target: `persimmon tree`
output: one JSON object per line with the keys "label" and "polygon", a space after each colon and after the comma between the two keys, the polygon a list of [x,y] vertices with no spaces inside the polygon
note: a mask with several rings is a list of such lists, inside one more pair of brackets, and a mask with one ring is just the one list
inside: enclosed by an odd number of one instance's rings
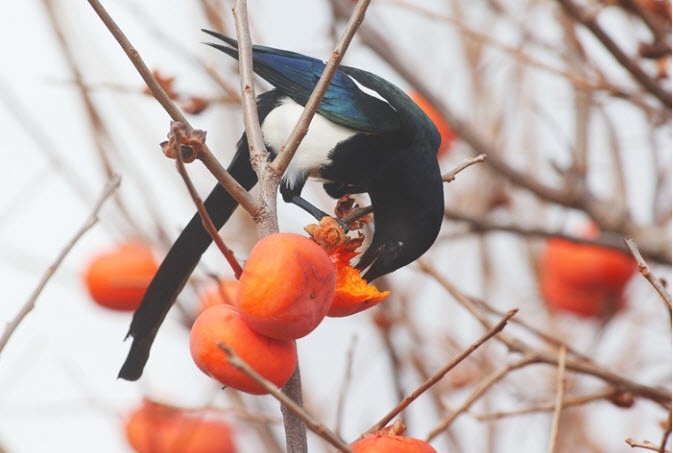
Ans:
{"label": "persimmon tree", "polygon": [[[270,2],[207,0],[192,5],[195,15],[209,27],[238,38],[240,44],[240,67],[229,61],[208,65],[183,35],[184,26],[162,21],[162,10],[150,16],[139,7],[125,7],[175,60],[161,61],[127,30],[130,25],[107,11],[108,1],[88,0],[97,16],[91,29],[108,40],[111,36],[128,57],[126,70],[138,72],[145,84],[97,86],[86,82],[92,62],[76,59],[74,31],[65,26],[55,0],[44,1],[49,21],[74,79],[72,86],[85,106],[101,170],[113,182],[96,203],[89,203],[96,218],[104,199],[111,198],[104,224],[111,236],[143,243],[139,250],[124,246],[81,263],[92,298],[109,309],[130,309],[175,234],[148,194],[164,194],[161,188],[146,191],[143,170],[130,159],[130,146],[121,146],[115,134],[116,118],[102,109],[119,101],[112,94],[129,93],[135,103],[156,100],[163,110],[153,110],[169,139],[160,146],[165,155],[175,160],[176,172],[162,174],[167,186],[182,184],[172,200],[197,209],[217,246],[191,279],[171,316],[187,329],[178,333],[219,398],[212,408],[177,408],[171,401],[148,401],[126,411],[126,439],[137,452],[166,451],[177,439],[205,446],[199,451],[613,451],[632,447],[661,452],[671,451],[671,4],[666,0],[531,0],[527,2],[324,1],[325,23],[304,32],[303,47],[290,49],[323,58],[329,62],[283,152],[272,162],[268,158],[255,112],[255,95],[264,90],[254,78],[250,59],[252,41],[282,47],[272,40],[290,31],[264,17]],[[361,234],[346,234],[328,219],[318,225],[276,204],[278,182],[305,134],[332,75],[341,61],[379,73],[405,89],[437,125],[443,137],[438,157],[445,177],[445,220],[438,242],[419,261],[368,286],[350,264],[377,225],[365,196],[335,201],[310,194]],[[221,144],[227,134],[239,136],[243,123],[260,184],[257,192],[245,192],[221,166],[232,152]],[[200,182],[218,180],[243,207],[232,223],[215,232],[200,199]],[[0,339],[1,351],[34,307],[42,289],[79,238],[95,221],[87,224],[42,277]],[[186,53],[188,61],[212,82],[206,89],[184,76],[178,56]],[[112,168],[121,169],[133,192],[116,193]],[[81,194],[78,170],[60,164],[58,171]],[[155,133],[147,141],[157,144],[152,166],[166,165]],[[283,1],[289,16],[299,15],[299,6]],[[287,252],[283,268],[268,259]],[[221,129],[207,115],[226,115]],[[308,266],[316,272],[300,285]]]}

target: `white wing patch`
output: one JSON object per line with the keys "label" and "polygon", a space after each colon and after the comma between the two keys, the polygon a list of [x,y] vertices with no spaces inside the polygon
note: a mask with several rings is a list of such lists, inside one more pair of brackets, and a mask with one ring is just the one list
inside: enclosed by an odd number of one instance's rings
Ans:
{"label": "white wing patch", "polygon": [[[319,114],[316,114],[311,122],[307,135],[306,134],[282,179],[290,188],[294,188],[303,175],[317,171],[321,166],[329,163],[329,152],[339,143],[359,133],[357,130],[338,125],[328,120]],[[279,152],[286,141],[303,111],[303,107],[287,97],[282,103],[268,114],[262,125],[262,131],[266,144]]]}

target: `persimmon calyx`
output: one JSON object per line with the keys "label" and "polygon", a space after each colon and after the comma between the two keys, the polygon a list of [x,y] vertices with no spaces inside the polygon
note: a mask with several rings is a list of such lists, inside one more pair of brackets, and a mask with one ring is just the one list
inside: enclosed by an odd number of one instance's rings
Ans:
{"label": "persimmon calyx", "polygon": [[160,144],[163,152],[169,158],[175,159],[177,152],[181,153],[182,159],[186,164],[194,161],[202,151],[205,144],[206,136],[206,131],[196,129],[188,131],[186,126],[181,122],[171,121],[170,131],[167,136],[169,140],[165,141]]}

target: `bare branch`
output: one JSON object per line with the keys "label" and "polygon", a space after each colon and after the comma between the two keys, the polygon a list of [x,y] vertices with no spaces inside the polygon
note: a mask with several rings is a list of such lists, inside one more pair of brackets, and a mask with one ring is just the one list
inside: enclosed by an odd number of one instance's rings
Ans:
{"label": "bare branch", "polygon": [[659,84],[644,71],[638,63],[628,56],[623,51],[598,23],[594,14],[589,13],[582,7],[578,5],[572,0],[557,0],[568,15],[588,29],[629,73],[648,91],[652,94],[665,106],[670,110],[672,105],[671,97],[671,93],[662,88]]}
{"label": "bare branch", "polygon": [[240,264],[237,260],[232,250],[228,248],[219,234],[217,229],[213,223],[200,197],[189,176],[185,166],[181,150],[176,150],[175,154],[176,158],[176,167],[183,180],[198,211],[204,227],[211,237],[231,267],[234,273],[236,279],[239,279],[242,272],[242,268]]}
{"label": "bare branch", "polygon": [[624,241],[629,250],[634,257],[637,263],[639,272],[647,279],[657,292],[667,307],[670,317],[672,307],[671,296],[657,277],[652,273],[637,247],[636,243],[631,238],[625,238]]}
{"label": "bare branch", "polygon": [[464,413],[494,385],[512,371],[518,369],[535,362],[532,356],[525,356],[518,360],[510,363],[497,370],[481,381],[470,395],[457,409],[453,411],[440,421],[431,431],[425,440],[429,441],[433,439],[447,429],[459,415]]}
{"label": "bare branch", "polygon": [[[117,41],[147,85],[155,98],[174,121],[178,121],[184,124],[190,132],[193,128],[188,121],[164,91],[142,59],[139,53],[98,0],[88,0],[88,2]],[[258,214],[259,206],[252,197],[217,161],[205,144],[198,157],[214,175],[222,185],[243,208],[254,217]]]}
{"label": "bare branch", "polygon": [[482,162],[487,159],[485,154],[481,154],[471,159],[466,159],[465,161],[455,168],[442,176],[442,181],[448,183],[452,182],[456,177],[456,175],[472,165]]}
{"label": "bare branch", "polygon": [[82,236],[98,222],[98,215],[104,203],[115,191],[119,187],[121,179],[117,174],[112,179],[107,182],[91,213],[81,227],[58,255],[53,264],[50,265],[38,283],[36,288],[14,318],[6,324],[2,337],[0,337],[0,353],[1,353],[12,335],[24,318],[34,309],[36,302],[42,291],[52,276],[58,269],[65,258]]}
{"label": "bare branch", "polygon": [[288,166],[297,149],[308,130],[311,121],[318,109],[321,101],[330,84],[333,77],[355,33],[364,19],[370,0],[359,0],[354,9],[347,23],[346,27],[327,64],[296,125],[273,164],[277,174],[282,175]]}
{"label": "bare branch", "polygon": [[272,383],[263,377],[242,360],[230,347],[225,344],[218,342],[217,346],[227,354],[227,359],[229,363],[259,384],[285,407],[286,407],[296,414],[306,425],[312,431],[319,436],[326,440],[335,447],[347,452],[353,453],[348,445],[334,433],[325,426],[316,420]]}
{"label": "bare branch", "polygon": [[555,453],[558,448],[560,423],[560,418],[563,407],[563,403],[565,383],[565,373],[566,351],[566,347],[561,347],[559,353],[557,380],[557,386],[554,412],[552,422],[552,426],[548,451],[550,453]]}
{"label": "bare branch", "polygon": [[[657,452],[661,452],[660,448],[656,445],[649,441],[644,441],[640,442],[636,441],[629,437],[625,439],[626,443],[633,448],[639,448],[643,449]],[[663,450],[663,453],[672,453],[668,450]]]}
{"label": "bare branch", "polygon": [[[670,390],[640,384],[617,374],[588,360],[580,359],[566,359],[566,369],[579,373],[591,375],[603,380],[618,388],[626,390],[633,394],[650,399],[664,407],[670,408],[671,394]],[[431,276],[442,286],[487,329],[492,327],[486,316],[481,313],[477,304],[469,297],[461,293],[457,288],[438,272],[436,268],[422,258],[416,261],[422,270]],[[532,358],[537,362],[557,366],[559,361],[558,354],[550,351],[535,348],[505,332],[500,332],[495,337],[513,352],[518,352]]]}
{"label": "bare branch", "polygon": [[504,317],[485,334],[472,344],[463,352],[448,363],[429,378],[373,426],[366,433],[371,433],[380,430],[385,426],[398,414],[407,407],[415,400],[444,377],[447,373],[464,360],[477,349],[499,332],[503,330],[507,323],[518,311],[518,309],[512,309],[507,312]]}

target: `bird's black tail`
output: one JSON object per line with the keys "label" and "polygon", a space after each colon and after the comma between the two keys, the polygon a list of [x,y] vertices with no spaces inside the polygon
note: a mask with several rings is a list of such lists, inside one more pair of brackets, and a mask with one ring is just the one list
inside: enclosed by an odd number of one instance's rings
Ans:
{"label": "bird's black tail", "polygon": [[[119,373],[118,378],[133,381],[139,379],[149,356],[150,349],[162,322],[202,256],[213,240],[203,226],[201,218],[197,211],[167,254],[150,284],[139,307],[135,312],[127,336],[133,337],[133,342],[126,360]],[[224,225],[238,205],[231,195],[218,183],[203,203],[213,223],[218,230]],[[250,163],[247,140],[245,134],[239,143],[237,152],[227,170],[246,190],[250,190],[258,181]]]}

